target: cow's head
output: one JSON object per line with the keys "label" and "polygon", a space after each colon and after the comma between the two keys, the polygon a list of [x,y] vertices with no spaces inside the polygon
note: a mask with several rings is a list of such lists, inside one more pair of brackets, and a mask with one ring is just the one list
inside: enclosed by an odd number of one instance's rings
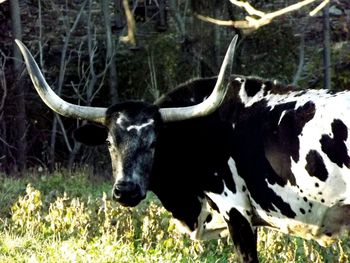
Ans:
{"label": "cow's head", "polygon": [[148,187],[149,177],[152,167],[158,131],[162,124],[162,121],[158,106],[146,103],[134,101],[116,104],[108,108],[106,112],[106,116],[104,125],[99,125],[87,124],[75,130],[74,137],[79,141],[88,145],[97,145],[106,143],[109,149],[111,160],[113,176],[115,180],[113,190],[113,198],[124,205],[131,206],[137,205],[146,195]]}
{"label": "cow's head", "polygon": [[113,197],[124,206],[135,206],[146,197],[157,139],[157,134],[163,123],[183,120],[208,115],[217,109],[225,96],[230,78],[231,68],[226,66],[231,65],[237,39],[235,35],[229,46],[219,73],[217,82],[211,95],[203,102],[193,106],[177,108],[160,108],[156,105],[143,102],[129,102],[119,103],[106,108],[81,106],[69,103],[57,96],[47,83],[33,57],[23,43],[16,40],[24,58],[28,72],[37,91],[44,102],[58,114],[68,117],[88,120],[99,125],[84,125],[75,132],[75,137],[80,141],[89,145],[98,145],[106,142],[109,148],[112,164],[113,176],[115,180],[113,191]]}

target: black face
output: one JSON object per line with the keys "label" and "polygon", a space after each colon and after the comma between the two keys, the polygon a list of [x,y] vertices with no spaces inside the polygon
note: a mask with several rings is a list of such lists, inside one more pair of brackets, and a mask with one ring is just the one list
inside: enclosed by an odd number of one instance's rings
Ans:
{"label": "black face", "polygon": [[76,131],[75,136],[77,140],[87,144],[98,144],[106,141],[109,149],[111,159],[113,175],[115,180],[113,190],[113,198],[124,206],[136,206],[140,201],[144,199],[148,190],[149,182],[149,176],[151,172],[153,161],[157,137],[157,129],[162,121],[157,107],[141,102],[124,102],[126,103],[117,104],[110,107],[107,112],[107,116],[106,127],[95,128],[87,137],[86,131],[81,131],[82,128]]}

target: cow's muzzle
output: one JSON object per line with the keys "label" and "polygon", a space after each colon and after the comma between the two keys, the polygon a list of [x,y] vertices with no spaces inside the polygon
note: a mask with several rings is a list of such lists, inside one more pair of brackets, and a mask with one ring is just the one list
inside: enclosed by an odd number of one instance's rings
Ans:
{"label": "cow's muzzle", "polygon": [[118,202],[122,205],[124,206],[128,206],[132,207],[135,206],[140,203],[140,201],[144,199],[145,195],[143,194],[139,185],[135,183],[127,181],[122,181],[115,184],[113,190],[113,199]]}

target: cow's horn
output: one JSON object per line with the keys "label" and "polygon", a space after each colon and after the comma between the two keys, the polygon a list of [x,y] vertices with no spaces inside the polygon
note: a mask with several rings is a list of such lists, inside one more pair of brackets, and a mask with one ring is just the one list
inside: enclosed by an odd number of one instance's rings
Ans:
{"label": "cow's horn", "polygon": [[106,108],[95,107],[91,107],[75,105],[65,101],[58,96],[50,87],[43,76],[38,66],[30,52],[26,47],[21,41],[16,39],[15,41],[19,48],[24,58],[27,69],[33,83],[33,84],[41,98],[46,104],[49,107],[54,111],[59,114],[67,117],[83,119],[103,124],[105,121],[106,112]]}
{"label": "cow's horn", "polygon": [[160,111],[163,121],[167,122],[183,120],[198,117],[205,116],[215,111],[221,104],[224,98],[227,91],[231,73],[231,69],[235,48],[237,41],[238,36],[235,35],[230,44],[227,51],[220,70],[217,80],[216,84],[210,96],[206,100],[199,104],[192,106],[176,108],[161,108]]}

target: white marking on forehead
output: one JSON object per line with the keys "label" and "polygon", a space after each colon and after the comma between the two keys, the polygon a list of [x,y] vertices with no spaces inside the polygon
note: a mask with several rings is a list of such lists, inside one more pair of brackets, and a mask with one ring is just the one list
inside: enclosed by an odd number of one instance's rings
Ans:
{"label": "white marking on forehead", "polygon": [[139,125],[131,125],[126,128],[127,131],[132,131],[130,130],[136,129],[138,133],[141,129],[142,129],[148,126],[153,124],[154,122],[154,120],[153,119],[149,119],[148,121]]}
{"label": "white marking on forehead", "polygon": [[126,125],[126,121],[130,122],[130,118],[129,120],[124,114],[119,114],[121,115],[117,118],[116,123],[119,126],[123,129],[127,130],[128,131],[135,130],[138,132],[140,132],[140,130],[148,126],[153,124],[154,123],[154,119],[148,119],[147,122],[139,124],[135,124],[127,126]]}

